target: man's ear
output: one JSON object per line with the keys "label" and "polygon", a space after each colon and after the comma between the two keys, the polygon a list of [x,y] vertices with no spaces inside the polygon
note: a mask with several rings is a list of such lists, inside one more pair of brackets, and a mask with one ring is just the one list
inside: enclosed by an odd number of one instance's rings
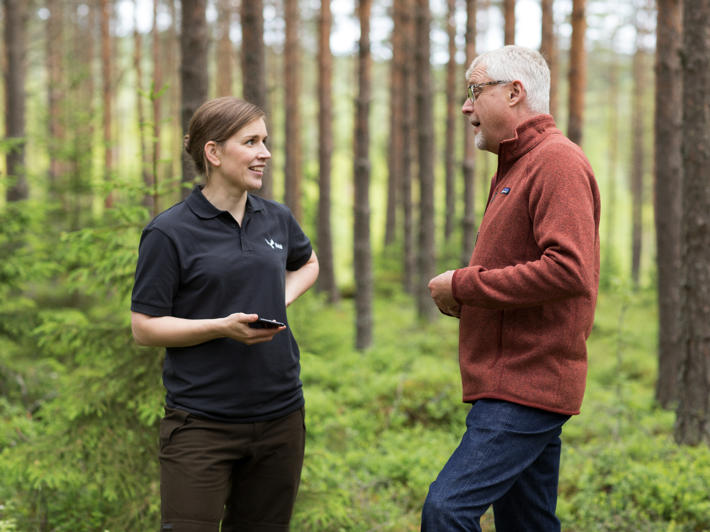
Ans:
{"label": "man's ear", "polygon": [[512,82],[509,86],[508,92],[507,94],[510,107],[511,106],[518,105],[525,100],[526,96],[526,92],[520,81],[517,80]]}
{"label": "man's ear", "polygon": [[217,167],[221,165],[220,153],[219,152],[219,147],[216,142],[212,141],[208,141],[204,147],[204,155],[206,160],[213,166]]}

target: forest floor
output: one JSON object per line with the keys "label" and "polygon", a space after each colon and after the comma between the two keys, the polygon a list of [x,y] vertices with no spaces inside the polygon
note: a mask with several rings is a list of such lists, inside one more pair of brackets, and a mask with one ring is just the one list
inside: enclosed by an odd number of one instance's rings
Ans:
{"label": "forest floor", "polygon": [[[408,297],[380,289],[376,298],[374,346],[361,354],[351,349],[353,335],[351,302],[346,301],[334,307],[325,307],[317,296],[307,296],[290,310],[290,321],[301,347],[308,430],[307,455],[293,529],[307,531],[418,531],[421,507],[428,488],[462,436],[467,405],[461,403],[457,353],[457,321],[443,316],[426,325],[416,320],[414,305]],[[589,370],[586,393],[581,415],[573,417],[564,427],[558,510],[564,531],[710,531],[710,449],[676,446],[672,436],[675,413],[661,409],[655,401],[657,317],[654,292],[620,290],[600,292],[594,328],[588,342]],[[490,510],[481,521],[485,530],[494,530]]]}

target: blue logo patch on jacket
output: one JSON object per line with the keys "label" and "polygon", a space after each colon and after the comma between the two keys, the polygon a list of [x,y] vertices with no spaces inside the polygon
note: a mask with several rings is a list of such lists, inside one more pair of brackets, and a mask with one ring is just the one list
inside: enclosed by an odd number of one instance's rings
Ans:
{"label": "blue logo patch on jacket", "polygon": [[509,194],[509,193],[511,189],[509,187],[505,187],[501,190],[500,194],[506,195]]}

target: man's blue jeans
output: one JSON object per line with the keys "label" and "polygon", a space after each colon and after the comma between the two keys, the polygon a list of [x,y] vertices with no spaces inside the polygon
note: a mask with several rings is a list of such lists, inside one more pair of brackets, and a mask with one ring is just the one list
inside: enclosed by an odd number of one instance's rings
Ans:
{"label": "man's blue jeans", "polygon": [[474,403],[467,417],[467,430],[461,442],[431,486],[422,513],[422,532],[480,531],[480,518],[491,504],[494,510],[496,532],[554,532],[560,530],[560,523],[555,514],[559,472],[561,427],[570,417],[505,401],[484,399]]}

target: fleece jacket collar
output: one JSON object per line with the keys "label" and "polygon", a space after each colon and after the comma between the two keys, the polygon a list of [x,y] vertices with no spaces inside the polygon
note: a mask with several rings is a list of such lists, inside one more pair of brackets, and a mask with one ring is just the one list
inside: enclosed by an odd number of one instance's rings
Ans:
{"label": "fleece jacket collar", "polygon": [[498,176],[504,175],[509,168],[521,157],[531,150],[550,134],[558,131],[552,116],[548,114],[541,114],[527,120],[518,125],[515,130],[515,136],[500,143],[498,157]]}

